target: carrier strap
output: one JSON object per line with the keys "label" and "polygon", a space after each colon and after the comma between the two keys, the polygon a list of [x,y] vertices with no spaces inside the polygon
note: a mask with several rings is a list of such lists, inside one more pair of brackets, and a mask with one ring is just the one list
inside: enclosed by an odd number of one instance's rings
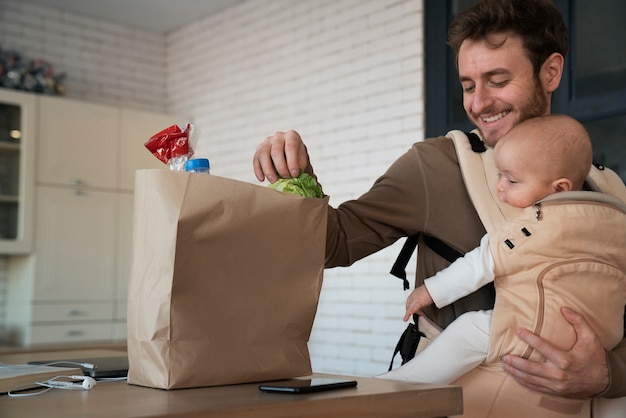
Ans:
{"label": "carrier strap", "polygon": [[[411,257],[417,246],[420,234],[420,233],[407,237],[407,238],[399,254],[390,271],[392,275],[402,280],[403,280],[404,290],[409,289],[410,285],[406,277],[406,267]],[[444,242],[434,237],[423,234],[423,243],[441,257],[452,263],[458,258],[462,257],[463,254],[453,248]]]}

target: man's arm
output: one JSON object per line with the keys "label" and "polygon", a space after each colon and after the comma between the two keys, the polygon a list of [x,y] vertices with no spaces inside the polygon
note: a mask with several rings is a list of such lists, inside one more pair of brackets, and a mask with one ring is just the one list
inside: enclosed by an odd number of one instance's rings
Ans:
{"label": "man's arm", "polygon": [[583,316],[567,308],[562,308],[561,312],[566,320],[574,327],[577,335],[577,341],[569,351],[561,351],[545,340],[524,329],[517,330],[519,337],[544,356],[547,361],[539,362],[523,359],[517,356],[508,355],[503,358],[505,370],[510,374],[522,385],[534,390],[555,395],[576,398],[586,398],[595,396],[614,397],[626,396],[625,378],[626,370],[626,344],[624,340],[611,352],[607,354],[596,334],[586,321]]}

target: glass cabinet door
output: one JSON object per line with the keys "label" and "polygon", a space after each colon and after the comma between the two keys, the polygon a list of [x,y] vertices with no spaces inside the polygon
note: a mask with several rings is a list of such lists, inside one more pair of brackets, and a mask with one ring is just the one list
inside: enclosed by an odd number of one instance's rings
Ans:
{"label": "glass cabinet door", "polygon": [[33,173],[32,165],[34,152],[34,122],[36,106],[36,100],[34,96],[28,94],[4,90],[0,90],[0,254],[17,254],[30,252],[31,248]]}

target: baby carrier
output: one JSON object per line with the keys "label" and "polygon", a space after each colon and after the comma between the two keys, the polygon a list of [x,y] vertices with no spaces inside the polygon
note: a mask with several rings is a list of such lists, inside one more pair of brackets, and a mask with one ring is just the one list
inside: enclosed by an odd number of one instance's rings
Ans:
{"label": "baby carrier", "polygon": [[[487,232],[491,234],[511,219],[516,217],[520,210],[498,201],[496,188],[497,172],[491,154],[492,150],[485,147],[477,134],[452,131],[446,135],[453,140],[464,180],[471,199]],[[590,404],[576,401],[561,403],[561,398],[551,397],[544,397],[532,391],[524,392],[515,382],[507,380],[506,374],[500,373],[502,365],[498,362],[493,369],[487,365],[463,378],[457,384],[467,385],[468,389],[480,386],[482,392],[502,393],[503,390],[520,396],[521,402],[540,402],[554,403],[547,406],[546,414],[553,410],[558,417],[562,412],[559,408],[580,408],[581,416],[585,416]],[[622,202],[605,195],[589,192],[584,198],[596,199],[604,196],[609,200],[608,204],[626,202],[626,189],[620,178],[610,170],[600,166],[593,166],[589,174],[587,184],[591,190],[603,192],[618,197]],[[398,343],[394,355],[400,352],[403,364],[414,356],[416,348],[423,334],[417,327],[418,323],[422,326],[431,324],[414,316],[414,324],[410,324]],[[405,290],[408,286],[404,269],[417,243],[417,236],[408,238],[392,270],[392,274],[405,280]],[[425,243],[439,255],[451,262],[461,255],[441,241],[432,238]],[[497,411],[497,403],[494,399],[482,398],[482,403],[492,402]],[[489,409],[481,409],[480,416],[488,416]],[[491,361],[494,357],[494,347],[490,347]],[[468,410],[476,411],[477,405],[472,405]],[[393,365],[393,358],[390,371]]]}

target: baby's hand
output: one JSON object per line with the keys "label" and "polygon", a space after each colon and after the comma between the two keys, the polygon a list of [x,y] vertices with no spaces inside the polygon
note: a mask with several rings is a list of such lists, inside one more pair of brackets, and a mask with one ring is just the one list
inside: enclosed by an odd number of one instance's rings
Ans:
{"label": "baby's hand", "polygon": [[423,314],[422,309],[427,306],[432,304],[433,302],[432,298],[424,285],[422,285],[414,289],[407,299],[406,304],[406,311],[405,315],[403,319],[405,322],[409,320],[414,313]]}

